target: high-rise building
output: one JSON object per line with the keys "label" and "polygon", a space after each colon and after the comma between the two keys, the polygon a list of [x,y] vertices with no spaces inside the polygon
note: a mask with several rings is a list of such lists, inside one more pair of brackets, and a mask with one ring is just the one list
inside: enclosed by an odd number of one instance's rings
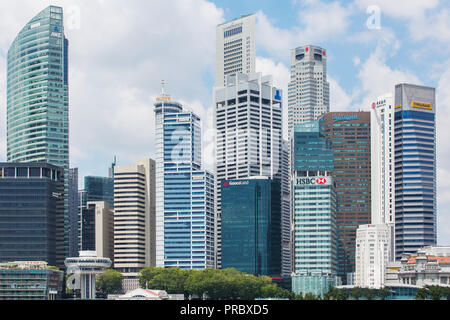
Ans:
{"label": "high-rise building", "polygon": [[327,81],[327,59],[326,50],[318,46],[307,45],[291,50],[291,78],[288,87],[288,133],[290,138],[293,128],[296,124],[305,123],[314,121],[323,114],[330,111],[330,93],[329,84]]}
{"label": "high-rise building", "polygon": [[292,260],[291,223],[291,218],[290,187],[290,163],[289,144],[287,141],[283,141],[282,147],[281,172],[281,188],[282,194],[281,198],[282,212],[281,218],[282,248],[282,269],[281,276],[290,276],[292,272]]}
{"label": "high-rise building", "polygon": [[405,254],[415,254],[420,248],[436,245],[437,240],[436,229],[436,129],[436,100],[434,88],[409,84],[397,84],[395,88],[395,124],[394,135],[395,161],[395,255],[397,261]]}
{"label": "high-rise building", "polygon": [[48,163],[0,163],[0,261],[4,262],[13,261],[46,261],[50,266],[64,267],[64,197],[64,169],[49,164]]}
{"label": "high-rise building", "polygon": [[337,208],[338,262],[337,260],[338,274],[346,285],[347,274],[355,272],[355,252],[356,232],[359,225],[365,225],[371,223],[371,157],[370,112],[331,112],[323,115],[320,119],[323,123],[326,138],[330,141],[334,156],[334,166],[333,175],[336,186]]}
{"label": "high-rise building", "polygon": [[103,200],[99,202],[88,202],[87,205],[88,209],[93,208],[95,219],[95,250],[98,256],[108,258],[112,261],[114,260],[114,211],[109,208],[109,204]]}
{"label": "high-rise building", "polygon": [[388,224],[366,224],[360,226],[357,231],[356,250],[355,285],[361,287],[375,288],[377,289],[383,287],[385,282],[385,271],[387,263],[390,261],[390,252],[389,248],[391,241],[391,229]]}
{"label": "high-rise building", "polygon": [[69,256],[74,257],[78,255],[79,248],[78,245],[78,238],[79,236],[78,231],[78,227],[79,222],[78,218],[79,216],[78,207],[79,203],[78,194],[79,193],[78,186],[78,168],[70,168],[69,171],[68,185],[69,195],[69,223],[70,221],[69,230]]}
{"label": "high-rise building", "polygon": [[214,124],[217,131],[215,167],[216,178],[215,182],[216,228],[216,266],[220,269],[220,241],[221,233],[220,229],[221,209],[221,184],[223,180],[244,179],[256,176],[264,176],[272,179],[281,180],[282,134],[282,91],[274,87],[271,76],[263,76],[259,73],[246,75],[239,73],[234,76],[227,76],[225,87],[215,87],[213,98],[215,105]]}
{"label": "high-rise building", "polygon": [[305,294],[309,291],[314,294],[322,294],[323,287],[311,288],[311,284],[321,284],[325,278],[325,283],[340,283],[337,278],[337,239],[336,216],[336,183],[332,173],[334,169],[334,159],[330,141],[326,138],[321,120],[309,123],[295,125],[291,142],[292,157],[293,161],[291,166],[292,174],[291,197],[294,234],[293,271],[293,291]]}
{"label": "high-rise building", "polygon": [[84,179],[84,189],[86,192],[86,202],[96,202],[103,201],[107,202],[110,208],[114,209],[114,179],[111,177],[86,176]]}
{"label": "high-rise building", "polygon": [[151,159],[137,160],[135,165],[123,166],[116,166],[114,169],[114,262],[115,268],[124,275],[124,290],[130,290],[135,289],[138,285],[137,278],[139,270],[145,267],[155,266],[155,161]]}
{"label": "high-rise building", "polygon": [[197,115],[190,111],[185,110],[181,104],[172,100],[163,92],[155,104],[156,134],[156,267],[178,267],[184,269],[202,269],[214,267],[214,176],[201,168],[201,120]]}
{"label": "high-rise building", "polygon": [[226,78],[227,75],[233,75],[237,73],[241,73],[248,74],[256,72],[256,54],[255,35],[256,15],[252,14],[218,25],[216,29],[216,86],[221,87],[225,86]]}
{"label": "high-rise building", "polygon": [[279,277],[281,273],[282,256],[281,221],[281,185],[279,181],[261,177],[257,177],[249,179],[227,180],[222,183],[222,240],[221,244],[222,250],[222,269],[234,268],[240,271],[257,275],[275,276]]}
{"label": "high-rise building", "polygon": [[8,52],[7,69],[7,162],[47,162],[65,169],[64,212],[64,254],[67,258],[69,246],[69,212],[68,197],[69,141],[68,55],[68,41],[64,35],[63,12],[62,7],[49,6],[29,21],[16,37]]}

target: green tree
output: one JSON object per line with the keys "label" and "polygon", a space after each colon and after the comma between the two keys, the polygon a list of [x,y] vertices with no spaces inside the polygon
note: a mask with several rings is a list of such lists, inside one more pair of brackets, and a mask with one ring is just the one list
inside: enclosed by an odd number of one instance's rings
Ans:
{"label": "green tree", "polygon": [[153,277],[148,283],[148,287],[152,289],[159,290],[164,290],[170,294],[186,294],[185,288],[185,284],[186,280],[189,276],[192,270],[184,270],[177,268],[167,268]]}
{"label": "green tree", "polygon": [[386,300],[386,298],[390,296],[391,292],[388,287],[384,287],[378,290],[378,296],[379,296],[381,300]]}
{"label": "green tree", "polygon": [[307,293],[304,298],[304,300],[319,300],[318,297],[311,293]]}
{"label": "green tree", "polygon": [[429,297],[433,300],[440,300],[443,295],[443,292],[441,287],[437,286],[431,286],[428,291],[429,295]]}
{"label": "green tree", "polygon": [[300,293],[295,295],[294,300],[304,300],[303,294],[300,292]]}
{"label": "green tree", "polygon": [[138,278],[140,287],[142,288],[146,288],[150,281],[156,276],[164,272],[165,268],[159,267],[146,267],[148,268],[141,269],[138,274]]}
{"label": "green tree", "polygon": [[377,297],[377,290],[372,289],[368,288],[364,288],[362,291],[362,295],[368,300],[372,300],[376,295]]}
{"label": "green tree", "polygon": [[119,272],[113,269],[108,269],[106,272],[98,275],[96,281],[96,289],[99,293],[104,294],[118,294],[122,292],[122,285],[123,275]]}
{"label": "green tree", "polygon": [[350,293],[348,289],[344,288],[343,289],[339,289],[336,297],[337,300],[347,300],[349,297]]}
{"label": "green tree", "polygon": [[415,299],[416,300],[426,300],[428,297],[429,293],[427,289],[428,288],[422,288],[418,289],[418,290],[416,294]]}
{"label": "green tree", "polygon": [[363,291],[362,288],[358,287],[354,287],[351,291],[351,292],[352,298],[353,296],[356,300],[360,300],[358,299],[363,295]]}

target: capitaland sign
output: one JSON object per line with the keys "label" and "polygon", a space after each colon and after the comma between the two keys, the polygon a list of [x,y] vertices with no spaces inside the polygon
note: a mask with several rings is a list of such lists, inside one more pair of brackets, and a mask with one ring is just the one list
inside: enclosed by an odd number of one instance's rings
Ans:
{"label": "capitaland sign", "polygon": [[223,185],[224,187],[235,186],[249,185],[249,181],[227,181],[223,183]]}
{"label": "capitaland sign", "polygon": [[325,177],[315,177],[313,178],[310,177],[306,178],[298,178],[297,181],[297,185],[326,185],[330,183],[330,179]]}

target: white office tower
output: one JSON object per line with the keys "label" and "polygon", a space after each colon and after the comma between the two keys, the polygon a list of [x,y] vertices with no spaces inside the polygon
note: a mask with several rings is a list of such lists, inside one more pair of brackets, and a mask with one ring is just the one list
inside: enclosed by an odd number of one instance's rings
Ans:
{"label": "white office tower", "polygon": [[308,45],[291,50],[291,78],[288,87],[288,132],[290,137],[295,124],[310,122],[314,121],[323,114],[330,111],[330,87],[327,81],[327,61],[326,50],[320,47]]}
{"label": "white office tower", "polygon": [[387,262],[394,261],[395,243],[395,151],[394,125],[395,111],[393,94],[387,94],[379,97],[372,105],[371,110],[371,225],[360,225],[357,231],[356,242],[356,251],[355,286],[370,287],[378,288],[384,285],[384,272]]}
{"label": "white office tower", "polygon": [[221,189],[221,181],[225,180],[244,179],[257,176],[264,176],[281,181],[282,128],[282,91],[274,87],[271,76],[262,76],[260,72],[247,75],[239,73],[233,76],[227,76],[226,86],[214,88],[213,98],[215,105],[214,123],[217,131],[216,140],[215,178],[216,232],[216,268],[221,266],[220,249]]}
{"label": "white office tower", "polygon": [[114,261],[115,269],[124,274],[124,290],[134,290],[138,284],[137,277],[140,270],[145,267],[155,266],[155,161],[151,159],[137,160],[135,165],[125,166],[115,166],[114,171]]}
{"label": "white office tower", "polygon": [[375,225],[362,225],[357,229],[356,248],[356,264],[355,285],[359,287],[380,288],[384,286],[385,280],[385,269],[386,265],[389,261],[390,231],[391,230],[387,224],[379,224]]}
{"label": "white office tower", "polygon": [[94,207],[95,223],[95,250],[98,256],[108,258],[113,262],[114,258],[114,211],[110,208],[108,203],[104,201],[100,201],[96,202],[87,202],[87,208]]}
{"label": "white office tower", "polygon": [[225,85],[226,75],[233,75],[239,72],[240,73],[248,74],[256,72],[256,56],[255,35],[256,15],[252,14],[218,25],[216,31],[216,86],[221,87]]}

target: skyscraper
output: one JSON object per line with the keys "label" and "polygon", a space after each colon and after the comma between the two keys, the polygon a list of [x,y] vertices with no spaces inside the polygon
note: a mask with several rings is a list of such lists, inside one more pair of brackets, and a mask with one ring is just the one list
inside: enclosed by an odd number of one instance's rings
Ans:
{"label": "skyscraper", "polygon": [[78,210],[79,202],[78,193],[79,195],[78,184],[78,168],[70,168],[69,171],[68,185],[69,195],[69,220],[70,224],[69,229],[69,257],[74,257],[78,256],[79,249],[78,244],[78,222],[79,214]]}
{"label": "skyscraper", "polygon": [[282,260],[281,217],[281,186],[280,181],[270,179],[266,177],[255,177],[250,179],[226,180],[222,184],[222,269],[234,268],[242,272],[250,273],[255,275],[280,276]]}
{"label": "skyscraper", "polygon": [[131,290],[138,288],[138,271],[145,267],[155,266],[155,162],[151,159],[137,160],[135,165],[123,166],[115,166],[114,171],[114,257],[115,268],[124,275],[124,291]]}
{"label": "skyscraper", "polygon": [[237,73],[241,73],[248,74],[256,72],[256,56],[255,33],[256,15],[252,14],[218,25],[216,31],[216,86],[221,87],[225,86],[226,78],[227,75],[233,75]]}
{"label": "skyscraper", "polygon": [[220,241],[221,233],[220,229],[221,209],[221,182],[225,180],[242,179],[257,176],[263,176],[280,181],[282,176],[281,169],[282,145],[282,91],[274,87],[271,76],[263,76],[259,73],[246,75],[239,73],[235,76],[227,76],[226,86],[215,88],[213,97],[215,105],[214,124],[217,131],[215,168],[216,175],[215,186],[216,224],[217,267],[220,267]]}
{"label": "skyscraper", "polygon": [[400,260],[403,254],[413,254],[423,247],[436,245],[437,240],[436,233],[436,123],[435,115],[436,105],[435,88],[408,84],[397,84],[395,88],[395,134],[394,138],[395,152],[395,250],[396,260]]}
{"label": "skyscraper", "polygon": [[63,196],[64,186],[64,169],[45,163],[32,163],[0,163],[0,261],[46,261],[50,266],[64,267],[64,232],[63,228],[64,200]]}
{"label": "skyscraper", "polygon": [[16,37],[8,52],[7,101],[7,162],[46,162],[56,165],[65,169],[65,185],[64,196],[65,202],[64,229],[65,243],[65,256],[68,256],[69,232],[68,181],[69,159],[69,130],[68,89],[68,41],[64,36],[63,13],[62,7],[49,6],[29,21]]}
{"label": "skyscraper", "polygon": [[359,225],[371,223],[371,155],[370,112],[331,112],[323,115],[320,119],[323,123],[326,138],[330,141],[334,156],[334,166],[333,175],[336,185],[337,209],[338,259],[338,276],[346,283],[347,275],[355,272],[355,250],[356,232]]}
{"label": "skyscraper", "polygon": [[[294,233],[294,267],[293,288],[295,292],[302,292],[306,295],[310,289],[313,294],[321,294],[328,289],[320,285],[324,279],[326,284],[333,283],[337,284],[337,239],[336,216],[336,183],[332,173],[334,169],[334,160],[330,142],[325,136],[321,120],[309,123],[299,124],[294,127],[291,145],[293,163],[291,168],[292,172],[292,180],[291,190]],[[317,287],[307,285],[311,283],[316,283]]]}
{"label": "skyscraper", "polygon": [[320,115],[330,111],[330,101],[329,84],[327,81],[327,59],[326,50],[318,46],[307,45],[291,50],[291,78],[288,87],[288,133],[290,138],[295,124],[305,123],[317,120]]}
{"label": "skyscraper", "polygon": [[202,269],[214,267],[214,176],[201,168],[201,119],[194,113],[183,108],[181,104],[172,100],[163,92],[162,96],[158,98],[155,104],[156,135],[156,267],[178,267],[184,269]]}
{"label": "skyscraper", "polygon": [[93,202],[104,201],[108,203],[110,209],[114,209],[114,179],[111,177],[86,176],[84,179],[84,189],[86,192],[86,202]]}

